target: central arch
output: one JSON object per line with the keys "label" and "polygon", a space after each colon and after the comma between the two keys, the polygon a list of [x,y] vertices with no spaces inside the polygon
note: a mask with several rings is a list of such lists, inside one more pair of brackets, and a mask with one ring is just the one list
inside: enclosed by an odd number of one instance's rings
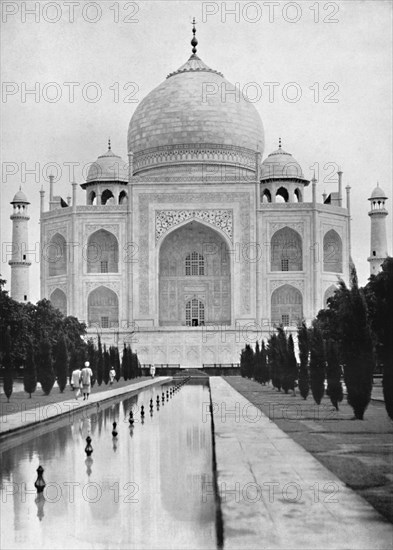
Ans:
{"label": "central arch", "polygon": [[193,220],[175,229],[163,239],[159,252],[159,326],[200,326],[204,324],[217,323],[231,325],[231,286],[230,257],[228,247],[225,240],[216,230],[196,220]]}

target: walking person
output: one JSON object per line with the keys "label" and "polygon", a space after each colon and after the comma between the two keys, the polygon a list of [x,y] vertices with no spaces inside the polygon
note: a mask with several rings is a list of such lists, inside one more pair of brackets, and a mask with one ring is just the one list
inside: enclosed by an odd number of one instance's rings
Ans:
{"label": "walking person", "polygon": [[150,368],[150,374],[153,379],[155,375],[155,366],[151,365]]}
{"label": "walking person", "polygon": [[78,368],[72,372],[71,377],[71,384],[72,390],[76,390],[75,398],[78,399],[78,398],[81,394],[81,370]]}
{"label": "walking person", "polygon": [[91,389],[91,379],[93,375],[93,373],[90,367],[90,364],[87,360],[84,364],[84,368],[81,370],[81,374],[83,397],[84,400],[88,399]]}
{"label": "walking person", "polygon": [[109,372],[110,385],[112,385],[116,375],[116,372],[113,366],[112,366]]}

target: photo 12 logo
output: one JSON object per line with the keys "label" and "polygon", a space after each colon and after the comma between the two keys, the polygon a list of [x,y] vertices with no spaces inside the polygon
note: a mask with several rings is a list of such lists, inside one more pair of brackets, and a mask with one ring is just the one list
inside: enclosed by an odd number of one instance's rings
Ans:
{"label": "photo 12 logo", "polygon": [[42,1],[7,1],[1,2],[1,17],[2,23],[7,23],[18,19],[20,23],[31,24],[47,23],[54,24],[60,22],[70,23],[71,24],[83,22],[90,24],[96,24],[104,20],[107,22],[134,24],[140,22],[137,16],[140,11],[140,3],[135,2],[79,1],[62,1],[64,2],[52,1],[48,2]]}

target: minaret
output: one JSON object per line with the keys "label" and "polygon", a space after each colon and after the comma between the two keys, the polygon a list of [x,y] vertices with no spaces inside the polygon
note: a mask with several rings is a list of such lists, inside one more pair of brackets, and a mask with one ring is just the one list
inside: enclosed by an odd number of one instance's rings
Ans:
{"label": "minaret", "polygon": [[13,223],[12,242],[12,258],[9,262],[11,269],[11,297],[15,300],[21,302],[26,302],[30,299],[29,290],[29,268],[32,263],[27,260],[28,242],[28,222],[29,218],[27,210],[29,203],[25,195],[20,189],[16,194],[10,204],[13,204],[13,213],[10,217]]}
{"label": "minaret", "polygon": [[371,219],[371,239],[370,256],[368,260],[370,263],[370,275],[376,275],[381,269],[381,265],[388,255],[387,248],[386,223],[386,216],[389,214],[385,208],[385,203],[387,196],[377,183],[377,187],[373,191],[369,200],[371,204],[371,209],[368,213]]}

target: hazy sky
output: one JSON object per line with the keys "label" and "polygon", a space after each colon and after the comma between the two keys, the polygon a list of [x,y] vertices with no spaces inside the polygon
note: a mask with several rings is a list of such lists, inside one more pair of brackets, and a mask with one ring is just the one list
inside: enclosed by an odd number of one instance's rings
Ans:
{"label": "hazy sky", "polygon": [[[299,161],[306,176],[311,176],[311,166],[319,166],[318,196],[336,190],[335,175],[331,176],[331,162],[343,169],[343,184],[352,187],[352,253],[361,284],[367,283],[370,227],[368,197],[378,181],[388,196],[388,249],[392,254],[392,5],[391,1],[297,2],[239,2],[153,1],[123,2],[17,2],[2,0],[1,67],[2,79],[1,128],[3,169],[1,191],[2,276],[9,281],[10,271],[5,250],[11,239],[10,202],[21,184],[31,203],[29,228],[30,248],[37,246],[37,257],[30,270],[31,300],[39,300],[39,189],[44,186],[48,202],[48,173],[57,173],[55,164],[62,168],[54,193],[65,197],[71,194],[70,173],[66,163],[79,163],[75,170],[75,181],[82,183],[87,172],[81,169],[106,151],[109,135],[114,152],[127,159],[127,128],[138,101],[187,60],[191,52],[191,17],[197,18],[198,53],[207,65],[222,72],[231,83],[238,83],[253,101],[256,92],[263,93],[254,103],[264,122],[266,143],[264,157],[277,147],[278,137],[282,137],[283,147]],[[84,191],[78,189],[78,203],[85,203]],[[275,81],[274,96],[269,98],[269,85]],[[30,11],[37,4],[36,14],[25,13],[24,6]],[[38,174],[27,173],[38,164]],[[37,95],[24,93],[35,88]]]}

